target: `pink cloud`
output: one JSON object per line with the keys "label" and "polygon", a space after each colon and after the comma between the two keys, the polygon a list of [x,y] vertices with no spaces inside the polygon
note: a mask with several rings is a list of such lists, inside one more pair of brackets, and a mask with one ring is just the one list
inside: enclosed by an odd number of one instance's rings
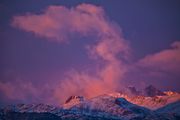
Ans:
{"label": "pink cloud", "polygon": [[61,42],[67,40],[69,34],[74,33],[81,33],[81,35],[87,36],[91,32],[98,32],[97,35],[107,34],[110,30],[109,24],[107,20],[105,19],[104,10],[100,7],[88,4],[81,4],[77,6],[77,7],[69,9],[63,6],[49,6],[46,10],[45,9],[43,14],[33,14],[29,13],[25,15],[19,16],[14,16],[12,21],[12,25],[26,31],[31,32],[39,36],[49,38],[50,41],[54,41]]}
{"label": "pink cloud", "polygon": [[68,41],[68,35],[72,36],[72,34],[76,33],[80,33],[81,36],[88,36],[93,34],[97,37],[98,43],[92,47],[90,45],[89,48],[91,53],[96,53],[94,54],[102,57],[102,58],[107,60],[114,59],[115,59],[116,55],[120,53],[125,57],[128,53],[129,51],[129,47],[127,43],[123,38],[121,34],[120,29],[117,24],[114,23],[108,20],[103,9],[100,7],[89,4],[81,4],[77,6],[78,7],[68,9],[68,8],[61,6],[50,6],[41,14],[31,14],[29,13],[25,15],[19,16],[14,16],[13,18],[12,25],[26,31],[31,32],[39,36],[48,38],[49,41],[54,41],[61,42]]}
{"label": "pink cloud", "polygon": [[[126,67],[129,66],[122,61],[129,60],[130,52],[130,48],[126,40],[122,36],[121,30],[117,24],[109,20],[106,15],[104,10],[101,7],[88,4],[82,4],[71,8],[67,8],[63,6],[50,6],[41,13],[39,14],[28,13],[25,15],[14,16],[12,22],[12,26],[28,32],[32,32],[37,36],[47,38],[45,39],[52,42],[63,43],[70,42],[74,34],[87,37],[93,35],[96,39],[95,44],[86,45],[88,57],[97,62],[96,68],[88,68],[82,71],[75,70],[67,72],[66,76],[62,79],[57,79],[54,84],[51,84],[46,87],[41,86],[42,90],[40,90],[32,84],[30,83],[19,82],[19,84],[7,82],[5,83],[0,83],[0,91],[4,93],[7,98],[12,99],[22,99],[27,100],[29,95],[35,98],[42,96],[46,91],[53,90],[49,94],[53,99],[49,100],[47,96],[45,97],[47,101],[51,101],[55,101],[55,103],[62,103],[65,99],[71,95],[82,95],[89,98],[98,95],[105,93],[114,91],[122,86],[118,84],[125,77],[124,74],[128,72],[135,73],[134,75],[128,73],[127,75],[132,78],[142,79],[144,81],[145,78],[149,78],[149,76],[162,76],[170,72],[177,74],[180,69],[178,65],[180,65],[180,42],[176,42],[172,44],[172,48],[164,50],[154,54],[149,55],[143,58],[136,63],[131,64],[131,67]],[[145,68],[148,72],[144,71],[138,68]],[[143,83],[136,81],[138,85]],[[14,90],[18,90],[20,92],[15,93]]]}
{"label": "pink cloud", "polygon": [[35,96],[36,91],[37,91],[32,84],[28,82],[25,85],[24,81],[22,84],[22,81],[18,80],[19,81],[4,82],[0,82],[0,91],[4,93],[6,98],[13,100],[21,99],[25,99],[29,94],[34,94]]}
{"label": "pink cloud", "polygon": [[[53,85],[52,88],[54,88],[54,98],[61,102],[71,95],[83,95],[86,97],[91,97],[108,92],[116,90],[119,82],[126,71],[126,66],[123,61],[124,59],[128,59],[129,55],[129,46],[126,40],[122,36],[121,31],[118,25],[108,19],[103,8],[94,5],[88,4],[80,4],[79,6],[73,7],[69,9],[63,6],[49,6],[43,13],[39,14],[35,14],[29,13],[25,15],[18,16],[14,16],[12,22],[12,26],[19,28],[28,32],[32,32],[36,35],[40,37],[44,37],[48,40],[54,42],[61,43],[66,42],[70,42],[70,37],[76,34],[87,37],[92,35],[96,37],[96,43],[92,45],[87,44],[87,49],[88,57],[91,58],[101,64],[94,68],[90,68],[90,70],[78,71],[76,70],[68,72],[68,75],[58,82],[60,84]],[[91,74],[90,75],[91,71],[96,71],[95,74]],[[119,58],[120,55],[122,59]]]}
{"label": "pink cloud", "polygon": [[169,72],[178,73],[180,70],[180,42],[178,41],[171,44],[171,48],[163,50],[157,53],[150,55],[148,55],[144,58],[140,60],[139,60],[138,64],[143,67],[152,68],[156,69],[162,72]]}
{"label": "pink cloud", "polygon": [[[1,103],[5,103],[6,105],[9,101],[13,101],[16,102],[20,101],[28,103],[37,103],[39,102],[44,103],[52,103],[50,104],[55,103],[53,104],[58,103],[54,101],[54,98],[48,96],[52,95],[51,90],[52,88],[47,84],[43,84],[43,86],[37,85],[37,86],[32,83],[33,82],[17,79],[14,80],[8,81],[0,81],[0,94],[2,95],[1,98]],[[47,94],[44,94],[45,93]]]}
{"label": "pink cloud", "polygon": [[[153,78],[151,77],[155,75],[159,83],[159,77],[166,76],[172,73],[178,75],[180,70],[179,66],[180,64],[180,42],[176,42],[172,44],[171,48],[147,56],[135,63],[133,63],[127,67],[128,65],[124,63],[124,60],[129,60],[130,52],[130,48],[126,40],[122,36],[121,30],[117,24],[107,18],[105,12],[102,7],[97,6],[89,4],[82,4],[71,8],[67,8],[63,6],[50,6],[41,13],[37,14],[29,13],[25,15],[14,16],[12,22],[12,26],[16,27],[25,31],[33,33],[39,37],[43,37],[47,40],[52,42],[63,43],[70,42],[72,37],[75,35],[87,37],[93,35],[96,39],[95,44],[87,44],[86,48],[88,55],[88,57],[97,62],[96,68],[88,68],[82,71],[75,70],[66,72],[69,73],[62,79],[56,81],[55,84],[51,84],[48,88],[43,89],[53,89],[51,95],[53,100],[58,101],[58,103],[62,103],[65,99],[71,95],[82,95],[89,98],[101,94],[114,91],[122,86],[118,83],[128,75],[130,79],[139,79],[144,82],[134,81],[138,84],[144,84],[145,79]],[[4,89],[4,93],[6,93],[9,97],[13,95],[12,90],[8,91],[3,86],[0,88]],[[36,91],[33,87],[32,85],[31,90]],[[19,88],[24,89],[23,86]],[[32,92],[32,94],[37,94],[34,92]],[[129,84],[129,82],[125,82]]]}
{"label": "pink cloud", "polygon": [[126,81],[122,81],[127,85],[132,84],[138,87],[143,88],[147,86],[148,84],[152,84],[159,88],[166,90],[180,90],[179,88],[180,82],[179,83],[180,75],[179,73],[180,69],[180,43],[179,41],[175,41],[177,42],[172,43],[170,48],[162,50],[156,53],[148,55],[134,63],[130,65],[129,64],[128,71],[125,76],[124,74],[125,80]]}

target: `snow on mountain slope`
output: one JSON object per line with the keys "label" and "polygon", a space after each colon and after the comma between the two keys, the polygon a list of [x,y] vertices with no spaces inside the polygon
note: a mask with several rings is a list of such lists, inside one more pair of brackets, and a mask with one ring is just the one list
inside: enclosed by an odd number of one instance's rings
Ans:
{"label": "snow on mountain slope", "polygon": [[5,107],[4,110],[5,111],[9,111],[20,112],[24,113],[22,112],[34,112],[38,113],[47,112],[54,112],[60,108],[51,105],[41,104],[18,104],[16,105],[10,105]]}
{"label": "snow on mountain slope", "polygon": [[71,96],[66,100],[65,104],[64,104],[61,106],[65,109],[68,109],[73,106],[82,102],[85,100],[84,97],[80,96]]}
{"label": "snow on mountain slope", "polygon": [[[0,110],[0,120],[1,120],[1,117],[6,117],[10,116],[14,117],[14,114],[25,116],[29,119],[32,117],[27,117],[33,115],[38,118],[38,113],[41,117],[45,116],[50,117],[48,116],[56,115],[57,119],[98,119],[102,120],[106,119],[117,120],[165,120],[163,119],[171,120],[175,120],[180,118],[180,94],[175,92],[168,91],[166,92],[162,92],[154,87],[150,86],[145,88],[145,92],[136,90],[134,87],[129,87],[129,91],[125,92],[119,92],[101,95],[93,98],[87,99],[81,96],[71,96],[66,100],[64,104],[60,105],[59,107],[55,107],[50,105],[40,104],[20,104],[7,106]],[[40,113],[50,113],[48,114],[42,114]]]}
{"label": "snow on mountain slope", "polygon": [[152,110],[155,110],[162,107],[166,105],[177,101],[180,100],[180,95],[179,93],[175,93],[171,92],[171,94],[165,93],[165,95],[161,96],[148,97],[142,96],[129,96],[126,94],[122,93],[118,92],[120,93],[113,93],[109,94],[109,95],[117,98],[122,97],[124,98],[130,102],[134,104],[148,108]]}
{"label": "snow on mountain slope", "polygon": [[73,96],[68,99],[65,104],[69,106],[66,109],[54,107],[49,105],[39,104],[20,104],[6,107],[2,110],[6,112],[11,111],[22,113],[43,113],[45,112],[52,113],[61,117],[73,118],[79,116],[84,117],[84,116],[88,117],[99,118],[104,118],[115,119],[126,120],[138,118],[141,119],[149,115],[153,114],[153,112],[143,107],[138,106],[129,102],[123,98],[117,98],[107,95],[101,95],[103,96],[98,96],[94,98],[86,100],[85,100],[82,98],[77,96]]}
{"label": "snow on mountain slope", "polygon": [[[169,92],[163,92],[167,95],[151,97],[137,96],[130,96],[126,94],[118,92],[119,93],[115,93],[107,94],[107,96],[109,96],[116,98],[124,98],[128,101],[134,104],[148,108],[152,110],[155,110],[162,107],[174,102],[179,101],[180,101],[180,94],[178,93],[167,91]],[[54,111],[54,112],[62,107],[64,109],[68,109],[76,105],[83,103],[87,101],[91,101],[91,99],[84,100],[86,99],[81,96],[72,96],[60,107],[55,107],[50,105],[40,104],[22,104],[12,105],[5,107],[6,110],[10,110],[10,109],[14,111],[21,112],[49,112]],[[97,98],[101,97],[99,96],[95,97]],[[92,99],[94,101],[95,98]],[[110,97],[108,98],[111,99]]]}
{"label": "snow on mountain slope", "polygon": [[[1,109],[0,116],[0,120],[2,115],[2,117],[7,117],[9,116],[7,115],[11,115],[11,111],[12,112],[17,112],[12,114],[19,114],[23,115],[27,115],[22,113],[48,113],[53,114],[59,117],[58,119],[98,119],[102,120],[106,119],[117,120],[150,120],[148,119],[155,120],[163,120],[165,119],[170,120],[174,120],[180,117],[180,115],[178,114],[174,114],[174,113],[178,112],[179,114],[179,103],[170,105],[166,108],[166,107],[162,108],[162,110],[153,111],[144,107],[142,107],[132,103],[125,99],[126,98],[130,99],[132,101],[136,101],[124,94],[118,93],[115,93],[111,94],[107,94],[95,97],[96,98],[86,99],[86,101],[83,97],[75,96],[71,96],[66,102],[63,107],[56,107],[48,105],[40,104],[20,104],[6,107],[3,109]],[[151,97],[144,97],[140,96],[140,98],[136,98],[139,103],[142,102],[153,100]],[[165,97],[169,96],[171,97],[176,94],[169,94]],[[169,114],[171,110],[175,111],[171,114]],[[62,108],[65,106],[67,108]]]}
{"label": "snow on mountain slope", "polygon": [[138,106],[129,102],[123,98],[117,98],[107,95],[103,95],[85,101],[70,108],[70,110],[79,112],[89,114],[93,114],[106,116],[110,115],[116,117],[118,117],[122,119],[130,119],[139,118],[143,118],[148,115],[153,114],[153,112],[152,111],[147,109],[143,107]]}
{"label": "snow on mountain slope", "polygon": [[176,101],[178,102],[171,103],[163,107],[156,110],[157,112],[162,113],[177,113],[180,117],[180,101]]}

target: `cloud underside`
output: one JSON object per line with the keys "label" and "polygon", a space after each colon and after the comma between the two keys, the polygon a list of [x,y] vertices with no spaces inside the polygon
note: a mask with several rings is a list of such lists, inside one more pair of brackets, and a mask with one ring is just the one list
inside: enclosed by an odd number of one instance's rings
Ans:
{"label": "cloud underside", "polygon": [[[62,44],[71,43],[72,39],[69,37],[77,34],[84,37],[93,36],[95,37],[97,42],[95,44],[87,45],[86,50],[89,56],[88,57],[102,64],[101,67],[91,68],[91,71],[96,71],[95,75],[88,72],[73,70],[74,71],[69,71],[67,76],[63,79],[58,82],[60,84],[55,84],[51,86],[45,87],[45,89],[53,89],[51,93],[54,99],[61,102],[71,95],[83,95],[86,97],[93,97],[100,94],[117,90],[117,89],[122,86],[118,83],[125,77],[125,73],[128,73],[129,69],[133,67],[133,69],[140,71],[140,69],[147,69],[162,75],[170,71],[176,74],[180,69],[177,65],[180,65],[180,42],[176,42],[172,44],[172,48],[165,50],[159,52],[151,55],[146,56],[137,62],[133,63],[131,67],[124,61],[129,61],[130,51],[130,47],[127,41],[122,37],[121,30],[118,25],[114,22],[109,20],[104,11],[103,8],[94,5],[86,4],[81,4],[77,6],[69,9],[63,6],[49,6],[43,13],[37,14],[29,13],[25,15],[18,16],[14,16],[11,25],[27,32],[31,32],[38,37],[42,37],[51,42],[55,42],[58,44]],[[37,96],[42,95],[41,92],[43,93],[44,89],[38,91],[32,84],[28,83],[27,88],[25,83],[22,80],[20,86],[16,86],[13,82],[4,83],[0,83],[0,91],[5,95],[7,99],[22,99],[27,100],[27,93],[21,91],[17,95],[13,97],[14,92],[11,92],[15,89],[28,91],[28,95]],[[8,87],[12,87],[12,89],[7,89]]]}

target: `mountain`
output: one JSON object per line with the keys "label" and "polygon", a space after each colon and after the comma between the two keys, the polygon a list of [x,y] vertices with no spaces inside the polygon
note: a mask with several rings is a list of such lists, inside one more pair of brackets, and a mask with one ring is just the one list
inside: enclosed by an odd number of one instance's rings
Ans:
{"label": "mountain", "polygon": [[12,105],[5,107],[0,110],[0,120],[16,120],[14,119],[23,120],[23,119],[30,120],[42,120],[40,119],[47,120],[67,120],[71,119],[76,120],[76,119],[89,120],[166,120],[174,120],[179,119],[180,115],[180,94],[178,93],[167,91],[169,92],[163,92],[163,95],[157,95],[152,97],[148,96],[139,95],[130,95],[121,92],[101,95],[90,99],[86,99],[82,96],[70,96],[65,102],[65,103],[57,107],[55,106],[43,104],[22,104]]}
{"label": "mountain", "polygon": [[5,113],[5,112],[0,111],[0,120],[60,120],[62,119],[58,116],[54,114],[48,113],[32,113],[26,112],[28,113],[15,112],[11,111],[10,113],[10,111]]}
{"label": "mountain", "polygon": [[180,94],[176,92],[168,91],[163,92],[151,85],[149,85],[141,91],[138,90],[134,87],[129,87],[124,91],[111,93],[108,95],[118,98],[118,97],[122,97],[124,98],[130,102],[137,105],[145,107],[149,109],[154,110],[158,109],[169,104],[177,101],[180,100]]}
{"label": "mountain", "polygon": [[163,92],[156,88],[152,85],[150,85],[146,87],[143,92],[143,95],[149,97],[161,96],[165,95]]}
{"label": "mountain", "polygon": [[84,101],[86,99],[82,96],[71,96],[64,102],[66,103],[62,105],[64,109],[69,109],[71,107]]}
{"label": "mountain", "polygon": [[[150,110],[131,103],[126,100],[127,99],[121,98],[117,98],[107,95],[102,95],[91,99],[85,100],[84,101],[81,97],[75,96],[70,97],[65,103],[66,104],[71,104],[72,106],[68,108],[65,109],[62,107],[57,108],[52,106],[42,104],[34,105],[35,104],[31,105],[30,104],[26,105],[25,104],[13,106],[9,106],[4,108],[2,112],[7,113],[8,116],[11,112],[12,114],[25,113],[50,113],[58,116],[61,118],[85,118],[83,119],[88,118],[96,119],[94,118],[103,119],[120,119],[120,120],[140,118],[139,119],[145,118],[148,115],[150,115],[154,113]],[[72,105],[71,103],[75,103],[74,101],[78,102],[76,101],[79,100],[83,100],[76,104]],[[15,112],[17,113],[12,113]]]}
{"label": "mountain", "polygon": [[141,95],[141,91],[139,91],[135,88],[136,87],[131,86],[127,87],[126,91],[129,92],[126,94],[135,95],[133,96]]}
{"label": "mountain", "polygon": [[175,113],[179,115],[180,117],[180,100],[178,101],[177,101],[173,103],[171,103],[163,107],[156,110],[157,112],[162,113],[173,113],[171,114]]}
{"label": "mountain", "polygon": [[109,94],[109,95],[117,98],[122,97],[124,98],[130,102],[137,105],[145,107],[152,110],[155,110],[162,107],[166,105],[177,101],[180,100],[180,94],[173,94],[169,95],[157,96],[152,97],[140,96],[128,96],[128,95],[123,93],[119,93],[117,92],[118,93],[113,93]]}
{"label": "mountain", "polygon": [[21,113],[26,112],[32,112],[39,113],[50,112],[54,112],[60,109],[60,107],[56,107],[51,105],[41,104],[18,104],[16,105],[10,105],[3,108],[4,111],[8,111],[21,112]]}
{"label": "mountain", "polygon": [[149,115],[153,114],[154,113],[150,110],[131,103],[126,100],[127,99],[121,98],[117,98],[107,95],[103,95],[96,97],[86,101],[80,104],[78,104],[69,109],[75,111],[77,111],[83,113],[90,114],[94,115],[93,114],[100,116],[112,117],[113,116],[115,118],[120,118],[124,120],[125,119],[138,119],[136,118],[142,119]]}

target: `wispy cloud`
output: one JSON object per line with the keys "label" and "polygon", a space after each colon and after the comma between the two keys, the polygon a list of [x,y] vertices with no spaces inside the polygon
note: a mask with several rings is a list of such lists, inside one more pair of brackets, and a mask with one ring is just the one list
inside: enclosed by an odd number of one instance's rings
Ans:
{"label": "wispy cloud", "polygon": [[[0,81],[0,94],[2,95],[1,98],[1,104],[9,104],[9,102],[13,102],[20,103],[18,102],[26,103],[24,102],[29,103],[29,102],[38,103],[40,101],[44,103],[55,103],[54,98],[49,97],[51,94],[52,96],[51,90],[52,88],[47,84],[43,84],[43,86],[37,86],[32,83],[32,82],[14,78],[14,80],[4,81]],[[45,93],[47,94],[44,94]]]}
{"label": "wispy cloud", "polygon": [[148,55],[144,58],[140,60],[139,59],[138,65],[142,67],[146,67],[147,68],[156,70],[167,73],[168,72],[178,73],[180,70],[180,42],[178,41],[176,42],[175,42],[171,44],[171,48],[163,50],[159,52],[154,54]]}
{"label": "wispy cloud", "polygon": [[172,43],[170,48],[162,50],[153,54],[149,54],[147,55],[143,58],[134,63],[129,66],[128,71],[126,75],[126,79],[125,83],[128,84],[136,84],[136,86],[141,87],[141,88],[147,86],[147,84],[152,84],[159,88],[163,89],[180,90],[179,87],[179,81],[180,77],[179,73],[180,69],[180,43],[179,41],[175,41],[177,42]]}
{"label": "wispy cloud", "polygon": [[[48,81],[55,84],[51,84],[47,87],[41,86],[42,90],[41,91],[31,83],[27,84],[21,81],[22,84],[0,83],[0,90],[10,99],[24,99],[25,101],[29,98],[25,95],[36,96],[42,97],[45,91],[52,91],[48,94],[53,98],[49,100],[47,96],[43,97],[48,101],[54,101],[59,103],[63,102],[65,99],[71,95],[82,95],[86,97],[92,97],[101,94],[117,90],[118,88],[123,87],[118,83],[124,79],[127,84],[129,84],[128,80],[124,78],[134,79],[134,82],[139,85],[142,84],[137,79],[143,80],[147,78],[152,78],[152,76],[166,76],[170,72],[179,76],[177,71],[180,71],[180,67],[177,65],[180,65],[180,43],[176,42],[172,44],[172,48],[164,50],[154,54],[148,55],[134,63],[128,65],[125,61],[129,60],[130,52],[130,47],[128,43],[122,36],[121,30],[119,26],[113,21],[109,20],[105,12],[102,7],[97,6],[89,4],[82,4],[71,8],[67,8],[63,6],[50,6],[42,12],[38,14],[32,13],[28,13],[24,15],[14,16],[12,22],[12,26],[20,29],[25,31],[34,33],[38,37],[43,37],[47,40],[51,42],[57,42],[58,44],[71,43],[72,37],[76,35],[85,37],[92,36],[95,38],[95,44],[86,44],[86,50],[89,58],[97,62],[97,66],[89,68],[83,71],[75,70],[66,71],[66,76],[62,79],[57,79],[57,81]],[[14,90],[17,89],[22,90],[22,93],[13,98]],[[24,91],[32,91],[29,93],[23,92]],[[23,87],[24,83],[28,87]],[[11,86],[11,89],[6,89]],[[159,79],[156,80],[159,82]]]}
{"label": "wispy cloud", "polygon": [[40,37],[44,37],[48,40],[54,42],[61,43],[66,42],[70,42],[70,37],[76,34],[87,37],[93,35],[96,39],[96,43],[92,45],[87,45],[87,52],[90,58],[92,58],[100,63],[101,63],[100,67],[90,68],[90,71],[96,71],[95,75],[88,72],[80,71],[75,70],[67,73],[69,74],[62,80],[60,80],[58,86],[51,86],[55,88],[54,97],[60,100],[64,100],[68,95],[77,94],[81,94],[87,97],[91,97],[107,92],[114,91],[118,87],[118,83],[122,76],[126,70],[125,65],[123,61],[128,59],[129,54],[129,46],[126,40],[122,36],[119,26],[115,23],[109,20],[104,11],[101,7],[89,4],[81,4],[77,6],[69,9],[63,6],[49,6],[43,13],[39,14],[35,14],[29,13],[25,15],[17,16],[13,17],[12,25],[26,31],[31,32]]}

